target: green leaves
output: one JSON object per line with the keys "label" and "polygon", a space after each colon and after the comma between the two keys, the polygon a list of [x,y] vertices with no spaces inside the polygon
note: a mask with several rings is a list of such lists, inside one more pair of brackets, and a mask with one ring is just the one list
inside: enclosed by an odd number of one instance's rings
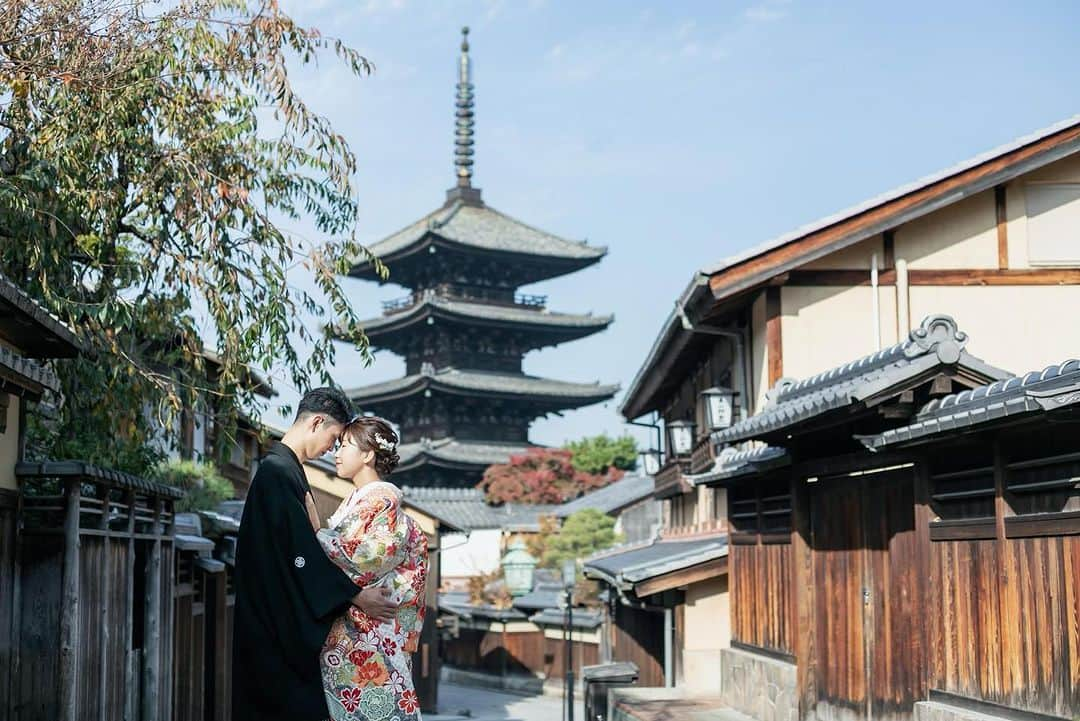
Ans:
{"label": "green leaves", "polygon": [[[197,396],[211,399],[224,429],[259,408],[247,369],[282,366],[294,387],[325,381],[336,354],[331,337],[299,321],[328,307],[367,361],[370,349],[337,275],[346,269],[344,259],[370,256],[356,240],[356,158],[345,139],[299,97],[289,82],[288,67],[332,53],[359,78],[371,70],[366,60],[336,40],[298,25],[274,4],[256,5],[240,0],[181,0],[167,9],[144,0],[41,0],[0,6],[0,35],[14,39],[0,46],[0,91],[11,99],[0,107],[0,269],[79,333],[92,350],[88,358],[55,363],[64,387],[62,406],[49,428],[48,453],[84,451],[84,445],[67,443],[88,428],[108,445],[117,434],[134,447],[159,433],[157,424],[175,424],[178,409],[191,408]],[[302,243],[281,223],[304,218],[332,238],[318,245]],[[318,290],[315,296],[289,282],[289,272],[304,257]],[[203,338],[220,350],[220,364],[210,372],[201,359]],[[137,472],[150,461],[116,451],[114,462]],[[298,349],[311,345],[311,354],[303,359]]]}
{"label": "green leaves", "polygon": [[636,467],[638,450],[634,439],[627,435],[613,439],[605,434],[565,443],[565,448],[573,453],[572,462],[575,469],[589,473],[604,473],[611,469],[631,470]]}

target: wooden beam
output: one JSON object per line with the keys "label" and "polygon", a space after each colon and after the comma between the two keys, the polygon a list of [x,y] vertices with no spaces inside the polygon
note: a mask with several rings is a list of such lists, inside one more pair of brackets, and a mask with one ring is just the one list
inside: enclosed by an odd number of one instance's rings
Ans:
{"label": "wooden beam", "polygon": [[[1080,269],[1055,269],[1047,268],[1027,270],[989,269],[934,269],[908,270],[909,284],[913,286],[1027,286],[1080,285]],[[870,270],[854,269],[832,270],[797,270],[790,273],[788,284],[794,286],[841,287],[870,286]],[[895,269],[879,272],[879,285],[896,285]]]}
{"label": "wooden beam", "polygon": [[768,360],[768,384],[770,388],[783,376],[782,329],[781,286],[769,286],[766,290],[766,341]]}
{"label": "wooden beam", "polygon": [[712,578],[727,573],[728,567],[727,557],[722,557],[687,568],[661,575],[634,585],[634,594],[640,598]]}
{"label": "wooden beam", "polygon": [[895,268],[895,242],[893,230],[886,230],[883,234],[883,264],[882,269],[889,270]]}
{"label": "wooden beam", "polygon": [[803,235],[781,246],[715,273],[709,280],[710,288],[717,299],[765,281],[769,277],[811,261],[877,233],[892,228],[1000,183],[1029,167],[1038,167],[1049,160],[1067,156],[1080,141],[1080,122],[1037,141],[999,156],[890,201],[883,203],[818,230]]}
{"label": "wooden beam", "polygon": [[1006,185],[999,185],[994,188],[996,223],[998,250],[998,265],[999,269],[1006,269],[1009,267],[1008,260],[1008,243],[1007,230]]}

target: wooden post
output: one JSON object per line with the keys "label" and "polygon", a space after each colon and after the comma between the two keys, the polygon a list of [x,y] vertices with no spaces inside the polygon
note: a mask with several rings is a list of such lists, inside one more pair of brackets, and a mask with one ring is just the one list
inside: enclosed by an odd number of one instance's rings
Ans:
{"label": "wooden post", "polygon": [[799,718],[804,719],[812,718],[817,699],[816,678],[816,656],[815,639],[816,615],[813,568],[813,546],[811,540],[810,493],[808,485],[799,475],[791,473],[792,531],[791,545],[792,551],[791,591],[793,595],[790,621],[795,632],[794,653],[796,658],[798,709]]}
{"label": "wooden post", "polygon": [[79,480],[70,478],[65,481],[64,549],[62,580],[59,675],[59,713],[61,721],[78,721],[77,710],[79,635],[79,595],[80,539],[79,534],[81,485]]}
{"label": "wooden post", "polygon": [[915,645],[914,661],[922,670],[921,689],[932,689],[935,678],[933,659],[934,650],[940,642],[940,616],[936,609],[935,600],[940,594],[933,568],[932,557],[933,549],[930,537],[930,525],[934,515],[931,505],[931,492],[928,456],[922,456],[917,459],[914,469],[914,517],[916,540],[915,565],[923,580],[915,589],[914,608],[921,608],[925,623],[914,625],[918,631],[912,641]]}
{"label": "wooden post", "polygon": [[129,490],[125,495],[128,510],[127,527],[127,551],[125,569],[125,594],[127,610],[124,631],[125,642],[124,649],[124,721],[136,721],[138,703],[137,698],[138,685],[136,671],[136,656],[133,649],[135,597],[134,592],[135,557],[135,518],[136,496],[134,491]]}
{"label": "wooden post", "polygon": [[153,540],[146,570],[146,583],[142,686],[142,721],[158,721],[161,702],[161,663],[162,647],[160,638],[162,609],[161,589],[162,553],[160,533],[161,529],[161,499],[155,499],[152,528]]}
{"label": "wooden post", "polygon": [[173,501],[159,501],[157,508],[168,510],[169,523],[159,525],[159,542],[163,547],[162,556],[164,567],[159,577],[169,590],[167,594],[158,587],[163,600],[162,609],[163,622],[162,627],[162,648],[160,676],[163,680],[161,692],[164,699],[160,707],[162,718],[167,720],[173,718],[174,678],[174,645],[175,627],[174,616],[175,602],[173,590],[175,574],[175,546],[173,537],[174,533],[175,516]]}
{"label": "wooden post", "polygon": [[771,285],[766,288],[766,342],[768,358],[768,384],[771,389],[783,375],[782,313],[781,296],[781,286]]}
{"label": "wooden post", "polygon": [[112,710],[107,708],[108,699],[109,675],[112,666],[109,662],[109,649],[111,621],[110,614],[110,602],[112,594],[111,543],[108,522],[111,505],[112,488],[102,485],[104,496],[102,508],[98,526],[101,531],[102,551],[104,555],[102,572],[104,593],[102,595],[99,622],[99,655],[101,660],[98,687],[100,721],[107,721],[112,715]]}
{"label": "wooden post", "polygon": [[11,635],[12,642],[11,655],[7,717],[13,721],[18,721],[20,717],[20,680],[21,618],[21,564],[22,542],[22,514],[23,498],[21,490],[16,495],[15,501],[12,594]]}

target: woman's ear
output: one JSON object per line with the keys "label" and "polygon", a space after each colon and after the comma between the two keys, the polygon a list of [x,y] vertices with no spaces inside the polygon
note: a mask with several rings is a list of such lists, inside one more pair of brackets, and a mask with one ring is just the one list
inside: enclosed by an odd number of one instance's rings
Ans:
{"label": "woman's ear", "polygon": [[366,465],[373,465],[375,461],[376,455],[373,450],[367,450],[363,452],[363,463]]}

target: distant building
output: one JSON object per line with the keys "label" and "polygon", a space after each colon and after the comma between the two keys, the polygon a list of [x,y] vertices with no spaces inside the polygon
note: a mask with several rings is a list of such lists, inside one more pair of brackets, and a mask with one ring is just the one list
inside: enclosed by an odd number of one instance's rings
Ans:
{"label": "distant building", "polygon": [[[564,239],[525,224],[492,208],[482,200],[480,189],[472,186],[473,100],[468,43],[463,40],[457,89],[456,155],[457,181],[440,208],[369,248],[390,268],[390,280],[411,290],[406,297],[385,304],[384,316],[361,323],[374,348],[405,356],[406,377],[347,391],[358,409],[387,417],[402,428],[401,460],[393,480],[402,486],[474,487],[488,465],[503,462],[529,445],[528,427],[535,418],[607,400],[617,392],[618,386],[553,380],[523,374],[522,359],[527,352],[591,335],[608,327],[612,317],[550,312],[546,296],[520,294],[518,287],[571,273],[599,262],[606,249]],[[382,282],[370,261],[358,258],[349,273],[354,277]]]}

